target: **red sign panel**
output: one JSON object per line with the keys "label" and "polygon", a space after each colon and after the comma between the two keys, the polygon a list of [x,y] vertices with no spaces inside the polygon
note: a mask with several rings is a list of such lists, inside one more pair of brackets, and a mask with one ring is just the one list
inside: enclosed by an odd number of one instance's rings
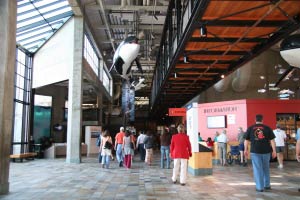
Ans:
{"label": "red sign panel", "polygon": [[169,116],[186,116],[186,108],[169,108]]}

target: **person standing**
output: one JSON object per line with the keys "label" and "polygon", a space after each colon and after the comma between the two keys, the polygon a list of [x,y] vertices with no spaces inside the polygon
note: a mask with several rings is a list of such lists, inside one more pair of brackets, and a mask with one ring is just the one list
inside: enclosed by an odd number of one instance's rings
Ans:
{"label": "person standing", "polygon": [[116,134],[115,139],[115,145],[114,147],[116,151],[116,155],[119,165],[119,167],[122,167],[123,165],[123,154],[122,149],[123,139],[125,135],[124,128],[125,127],[120,127],[120,132]]}
{"label": "person standing", "polygon": [[275,137],[276,152],[277,154],[278,168],[281,169],[283,168],[283,154],[285,146],[285,141],[287,136],[286,135],[285,131],[281,130],[280,125],[281,124],[277,124],[275,130],[273,130]]}
{"label": "person standing", "polygon": [[[297,129],[296,142],[296,158],[299,163],[300,161],[300,128]],[[300,188],[299,191],[300,193]]]}
{"label": "person standing", "polygon": [[171,150],[171,156],[174,160],[174,166],[173,171],[172,180],[174,184],[177,183],[177,177],[180,170],[180,183],[183,187],[186,183],[187,175],[187,170],[188,158],[192,156],[191,147],[191,143],[190,143],[188,135],[184,132],[184,126],[181,124],[177,127],[178,133],[172,136],[170,148]]}
{"label": "person standing", "polygon": [[251,141],[251,157],[253,169],[253,174],[256,186],[256,191],[261,192],[271,189],[270,180],[270,168],[269,170],[270,157],[271,151],[274,159],[276,156],[275,142],[274,140],[275,136],[272,130],[269,126],[263,124],[263,116],[259,113],[256,117],[256,123],[248,128],[245,134],[245,140],[244,145],[245,149],[244,151],[245,157],[248,157],[248,145]]}
{"label": "person standing", "polygon": [[239,127],[238,130],[238,134],[237,138],[239,143],[239,148],[241,160],[240,161],[240,165],[246,166],[247,164],[247,159],[244,155],[244,146],[245,136],[245,132],[244,132],[242,127]]}
{"label": "person standing", "polygon": [[146,152],[144,147],[144,143],[145,135],[143,131],[140,131],[140,133],[137,139],[136,145],[138,149],[138,151],[140,155],[140,159],[141,161],[145,161],[145,156]]}
{"label": "person standing", "polygon": [[171,136],[171,135],[168,130],[164,129],[163,128],[163,132],[161,136],[160,137],[160,142],[161,158],[161,168],[164,168],[164,158],[166,158],[166,168],[169,169],[170,167],[170,155],[169,157],[170,152]]}
{"label": "person standing", "polygon": [[[297,129],[296,140],[296,158],[299,163],[300,161],[300,128]],[[298,192],[300,192],[300,188],[298,188]]]}
{"label": "person standing", "polygon": [[228,139],[226,133],[226,131],[225,128],[217,138],[218,144],[218,149],[220,161],[220,163],[222,166],[226,166],[226,159],[227,149],[227,145]]}
{"label": "person standing", "polygon": [[149,131],[147,131],[146,138],[145,136],[144,143],[146,151],[146,153],[145,162],[150,166],[152,162],[153,156],[154,140],[152,133]]}
{"label": "person standing", "polygon": [[112,155],[112,150],[113,144],[112,139],[108,130],[105,130],[103,133],[103,135],[100,146],[101,150],[102,162],[102,168],[109,168],[111,155]]}

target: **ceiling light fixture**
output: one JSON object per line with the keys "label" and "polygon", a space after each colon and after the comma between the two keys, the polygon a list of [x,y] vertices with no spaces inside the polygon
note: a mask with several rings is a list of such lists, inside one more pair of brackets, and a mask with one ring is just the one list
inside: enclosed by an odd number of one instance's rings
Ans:
{"label": "ceiling light fixture", "polygon": [[177,75],[175,71],[174,76],[174,78],[177,78]]}
{"label": "ceiling light fixture", "polygon": [[207,35],[207,29],[205,25],[201,25],[200,30],[200,36],[202,37],[206,37]]}
{"label": "ceiling light fixture", "polygon": [[224,79],[225,77],[224,73],[223,75],[222,73],[221,78]]}

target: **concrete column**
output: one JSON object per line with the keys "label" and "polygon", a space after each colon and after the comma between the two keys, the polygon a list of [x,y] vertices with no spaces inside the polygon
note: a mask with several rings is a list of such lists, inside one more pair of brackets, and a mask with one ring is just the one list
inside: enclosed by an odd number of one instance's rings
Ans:
{"label": "concrete column", "polygon": [[83,17],[74,17],[74,48],[69,50],[71,53],[73,49],[73,66],[70,70],[69,82],[68,109],[68,119],[67,142],[67,148],[66,163],[81,163],[81,152],[80,154],[81,146],[82,119],[82,99],[83,87],[82,89],[83,81],[83,62],[82,64],[83,56]]}
{"label": "concrete column", "polygon": [[17,13],[16,1],[6,0],[0,0],[0,7],[0,47],[1,51],[0,52],[0,195],[9,193],[9,184],[8,180],[9,176],[9,157],[10,153],[11,141],[12,128],[13,106],[14,75],[15,62],[16,42],[16,11]]}
{"label": "concrete column", "polygon": [[102,127],[102,121],[103,117],[102,119],[103,115],[102,117],[103,109],[103,94],[97,94],[97,101],[98,113],[99,111],[98,116],[98,125],[101,125]]}

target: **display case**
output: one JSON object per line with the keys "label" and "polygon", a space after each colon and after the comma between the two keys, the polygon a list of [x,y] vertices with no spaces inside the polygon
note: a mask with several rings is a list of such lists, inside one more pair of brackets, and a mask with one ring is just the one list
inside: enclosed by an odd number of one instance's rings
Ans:
{"label": "display case", "polygon": [[285,131],[287,136],[287,139],[285,144],[284,159],[285,160],[295,160],[295,158],[296,138],[295,140],[297,129],[300,128],[300,114],[298,113],[290,113],[288,114],[278,114],[276,115],[277,119],[277,124],[279,124],[281,125],[281,129]]}

